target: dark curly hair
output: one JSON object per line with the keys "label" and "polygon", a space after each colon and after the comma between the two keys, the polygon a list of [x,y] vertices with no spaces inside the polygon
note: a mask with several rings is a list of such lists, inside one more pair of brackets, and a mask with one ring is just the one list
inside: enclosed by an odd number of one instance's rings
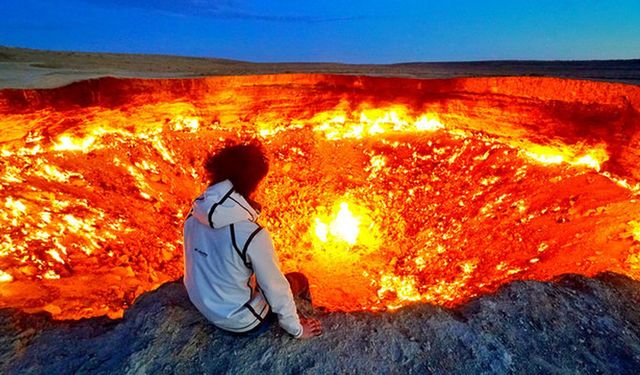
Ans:
{"label": "dark curly hair", "polygon": [[256,142],[239,144],[226,147],[218,151],[207,157],[204,164],[209,180],[209,186],[228,179],[234,185],[234,190],[249,200],[251,195],[256,189],[261,180],[267,175],[269,167],[269,162],[262,145]]}

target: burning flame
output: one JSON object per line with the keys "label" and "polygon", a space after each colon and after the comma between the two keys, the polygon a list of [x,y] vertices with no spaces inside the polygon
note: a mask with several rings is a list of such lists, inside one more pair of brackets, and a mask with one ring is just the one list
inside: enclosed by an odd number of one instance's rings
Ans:
{"label": "burning flame", "polygon": [[405,133],[409,132],[434,131],[444,129],[444,125],[440,122],[435,114],[431,113],[420,115],[411,114],[407,108],[402,106],[393,106],[386,108],[366,108],[348,113],[339,110],[320,113],[315,116],[309,121],[314,124],[320,123],[314,127],[314,131],[323,133],[328,140],[347,139],[356,139],[390,133]]}
{"label": "burning flame", "polygon": [[339,205],[339,210],[332,221],[326,225],[320,218],[316,218],[315,227],[315,235],[323,242],[328,242],[329,238],[329,235],[336,239],[344,241],[351,245],[355,244],[358,237],[360,221],[350,210],[347,202],[341,202]]}
{"label": "burning flame", "polygon": [[9,274],[1,270],[0,271],[0,283],[2,283],[11,282],[13,279],[13,277]]}
{"label": "burning flame", "polygon": [[53,150],[58,151],[75,151],[88,152],[96,140],[95,136],[88,136],[84,138],[75,138],[69,135],[63,135],[59,137],[58,142],[53,145]]}
{"label": "burning flame", "polygon": [[583,151],[586,147],[579,145],[572,147],[563,146],[555,147],[539,145],[533,145],[522,151],[524,155],[543,164],[556,164],[567,163],[574,166],[584,166],[595,170],[600,171],[602,163],[608,160],[608,156],[605,145],[600,145]]}

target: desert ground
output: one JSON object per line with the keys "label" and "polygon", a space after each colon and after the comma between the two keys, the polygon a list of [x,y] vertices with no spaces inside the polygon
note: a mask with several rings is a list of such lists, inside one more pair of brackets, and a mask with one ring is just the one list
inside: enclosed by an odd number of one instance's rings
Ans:
{"label": "desert ground", "polygon": [[413,78],[436,78],[510,76],[542,76],[640,84],[640,60],[582,61],[504,61],[429,63],[412,62],[382,65],[326,63],[256,63],[223,59],[154,55],[141,55],[44,51],[0,46],[0,88],[48,88],[62,86],[75,81],[106,76],[150,78],[180,78],[225,75],[239,75],[293,73],[322,73]]}

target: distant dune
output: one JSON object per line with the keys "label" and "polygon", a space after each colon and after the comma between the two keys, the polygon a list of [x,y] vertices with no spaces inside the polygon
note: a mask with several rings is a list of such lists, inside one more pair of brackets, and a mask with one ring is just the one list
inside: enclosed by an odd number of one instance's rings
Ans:
{"label": "distant dune", "polygon": [[497,61],[429,63],[417,62],[382,65],[365,64],[315,63],[256,63],[223,59],[156,55],[67,52],[50,51],[5,47],[0,46],[0,88],[48,88],[62,86],[75,81],[106,76],[152,78],[177,78],[222,75],[240,75],[286,73],[322,73],[379,76],[422,78],[478,77],[495,76],[544,76],[640,84],[640,60],[552,61]]}

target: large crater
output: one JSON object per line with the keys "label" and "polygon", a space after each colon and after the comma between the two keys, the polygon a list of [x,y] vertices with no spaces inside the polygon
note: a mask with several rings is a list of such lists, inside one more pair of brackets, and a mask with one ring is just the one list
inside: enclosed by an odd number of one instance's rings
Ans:
{"label": "large crater", "polygon": [[431,80],[300,74],[164,80],[106,78],[79,82],[53,90],[0,90],[0,206],[0,307],[17,307],[29,312],[45,310],[62,319],[121,314],[138,295],[182,274],[181,227],[191,201],[204,187],[202,161],[206,155],[230,142],[259,138],[267,147],[273,167],[259,195],[264,207],[261,222],[271,232],[285,271],[300,270],[311,278],[314,303],[332,310],[386,310],[420,301],[453,306],[515,279],[548,279],[567,272],[589,275],[608,270],[640,278],[640,185],[640,86],[547,78],[482,78]]}

